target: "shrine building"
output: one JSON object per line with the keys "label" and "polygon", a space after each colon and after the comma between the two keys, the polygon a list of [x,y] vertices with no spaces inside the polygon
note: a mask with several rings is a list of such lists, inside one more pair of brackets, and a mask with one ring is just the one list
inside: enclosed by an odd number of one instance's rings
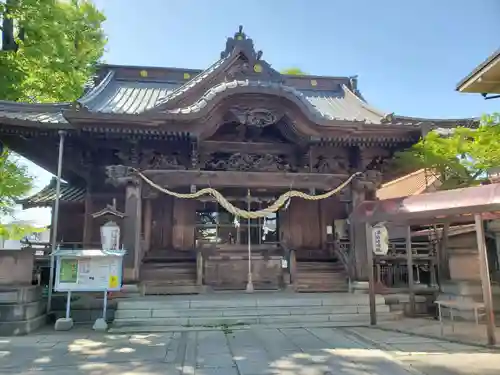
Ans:
{"label": "shrine building", "polygon": [[[393,155],[417,142],[425,130],[471,124],[472,119],[424,119],[385,113],[369,105],[361,93],[361,85],[357,77],[301,76],[279,74],[265,59],[241,28],[226,43],[217,60],[205,70],[101,65],[93,85],[74,103],[39,104],[0,102],[0,140],[10,148],[53,174],[57,174],[59,139],[64,137],[60,205],[57,238],[62,247],[81,248],[100,247],[100,228],[104,223],[91,215],[115,201],[117,209],[125,214],[120,222],[123,246],[127,252],[124,262],[124,283],[140,285],[144,294],[197,293],[207,289],[245,289],[248,282],[249,250],[251,254],[251,274],[254,290],[291,288],[296,291],[334,291],[347,289],[347,280],[367,280],[365,227],[348,223],[346,219],[354,206],[367,199],[375,199],[375,192],[381,184],[396,177],[385,165]],[[335,189],[357,172],[353,181],[338,193],[321,200],[293,198],[267,217],[248,220],[230,212],[209,195],[194,199],[180,199],[164,193],[139,176],[137,171],[158,186],[180,193],[193,193],[207,187],[216,189],[235,207],[254,211],[267,207],[282,194],[294,189],[314,196]],[[55,182],[23,202],[25,207],[53,206],[55,197]],[[348,229],[340,232],[341,223]]]}

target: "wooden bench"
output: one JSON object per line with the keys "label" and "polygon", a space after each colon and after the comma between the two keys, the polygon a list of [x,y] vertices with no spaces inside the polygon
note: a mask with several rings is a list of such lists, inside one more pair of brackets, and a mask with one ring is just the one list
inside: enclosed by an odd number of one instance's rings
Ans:
{"label": "wooden bench", "polygon": [[443,318],[442,313],[442,308],[448,308],[450,312],[450,318],[452,326],[452,332],[454,332],[454,317],[453,310],[462,311],[473,311],[475,319],[476,325],[479,325],[479,311],[482,310],[484,311],[485,309],[484,303],[476,302],[465,301],[449,300],[436,300],[435,303],[438,307],[438,312],[441,332],[441,336],[443,336],[444,332]]}

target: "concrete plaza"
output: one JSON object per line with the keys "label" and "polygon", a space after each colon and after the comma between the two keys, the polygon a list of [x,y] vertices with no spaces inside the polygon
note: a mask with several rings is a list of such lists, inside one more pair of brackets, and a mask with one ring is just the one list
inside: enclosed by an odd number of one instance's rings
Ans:
{"label": "concrete plaza", "polygon": [[0,339],[0,374],[106,375],[179,374],[202,375],[218,374],[223,375],[291,374],[310,375],[322,374],[357,375],[379,374],[388,375],[423,374],[434,375],[498,375],[500,371],[500,352],[482,348],[365,327],[343,328],[266,328],[235,329],[223,326],[218,329],[206,330],[190,330],[145,334],[112,335],[95,333],[85,328],[77,328],[71,332],[57,333],[47,330],[31,336]]}

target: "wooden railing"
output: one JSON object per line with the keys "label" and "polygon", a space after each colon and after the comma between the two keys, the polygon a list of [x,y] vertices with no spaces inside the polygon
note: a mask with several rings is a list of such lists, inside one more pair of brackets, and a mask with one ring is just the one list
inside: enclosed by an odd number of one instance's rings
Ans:
{"label": "wooden railing", "polygon": [[[406,249],[406,242],[403,240],[391,240],[389,243],[389,250],[387,255],[383,256],[374,256],[374,266],[375,280],[388,288],[408,288],[408,275]],[[425,285],[432,286],[436,285],[437,281],[436,257],[435,244],[431,242],[412,242],[411,246],[414,264],[413,268],[415,284],[420,285]],[[349,239],[336,240],[334,248],[335,253],[344,266],[349,276],[353,274],[354,261]]]}

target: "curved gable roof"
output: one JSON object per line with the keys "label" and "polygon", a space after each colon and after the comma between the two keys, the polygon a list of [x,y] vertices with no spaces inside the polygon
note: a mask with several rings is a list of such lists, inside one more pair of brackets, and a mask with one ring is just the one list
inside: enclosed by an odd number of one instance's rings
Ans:
{"label": "curved gable roof", "polygon": [[[357,89],[357,77],[294,76],[282,75],[272,68],[262,57],[262,52],[255,50],[252,39],[248,38],[240,27],[239,31],[226,41],[226,47],[217,61],[204,71],[188,69],[120,66],[103,65],[102,70],[105,74],[97,85],[76,102],[76,107],[93,116],[118,114],[119,115],[159,116],[167,114],[169,119],[179,120],[196,118],[196,114],[202,114],[223,98],[233,93],[249,92],[283,96],[297,104],[311,121],[320,126],[338,126],[340,121],[344,124],[349,121],[356,124],[395,125],[418,125],[422,122],[429,122],[442,127],[453,126],[459,122],[469,123],[472,119],[454,120],[434,120],[388,115],[368,105]],[[37,105],[2,102],[0,106],[0,117],[28,123],[32,122],[56,125],[71,122],[75,119],[74,107],[70,104],[54,105]]]}

